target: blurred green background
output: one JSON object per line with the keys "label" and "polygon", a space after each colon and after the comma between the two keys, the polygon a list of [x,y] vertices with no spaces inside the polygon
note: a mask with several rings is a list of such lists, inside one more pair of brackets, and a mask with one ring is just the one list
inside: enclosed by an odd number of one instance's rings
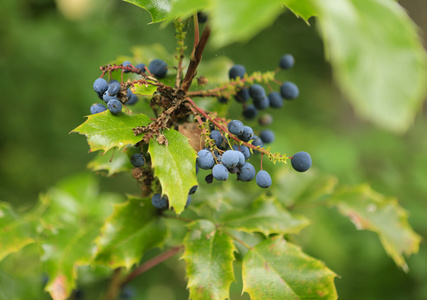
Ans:
{"label": "blurred green background", "polygon": [[[94,79],[100,75],[99,66],[107,63],[120,55],[130,55],[131,46],[160,43],[172,53],[175,48],[174,29],[170,26],[163,28],[158,24],[146,25],[151,21],[148,13],[129,4],[118,0],[2,0],[0,4],[0,87],[3,111],[1,115],[0,140],[0,200],[11,203],[19,211],[34,205],[40,192],[45,191],[59,180],[73,174],[83,172],[95,154],[88,154],[89,149],[84,137],[69,132],[83,122],[91,104],[98,101],[91,87]],[[297,83],[301,93],[299,99],[272,113],[275,121],[270,127],[277,132],[277,140],[272,149],[289,154],[303,150],[309,152],[319,173],[336,176],[342,184],[356,184],[367,182],[376,190],[388,196],[396,196],[410,215],[409,222],[420,235],[426,237],[427,156],[426,116],[424,110],[420,111],[411,129],[403,135],[396,135],[375,127],[355,116],[352,108],[333,83],[330,67],[324,58],[322,42],[317,32],[315,23],[310,27],[287,11],[277,19],[272,27],[266,29],[246,44],[235,44],[219,50],[207,49],[204,59],[228,55],[235,63],[244,64],[249,72],[275,69],[279,56],[290,52],[296,57],[296,66],[282,76]],[[304,230],[300,238],[304,251],[322,260],[342,278],[335,279],[340,299],[427,299],[427,247],[422,243],[420,253],[409,258],[410,273],[404,274],[385,253],[376,236],[372,232],[357,231],[350,222],[331,209],[315,209],[312,213],[315,225]],[[139,291],[138,299],[170,299],[186,299],[184,271],[171,260],[140,277],[132,286]],[[138,187],[129,175],[120,175],[113,178],[100,178],[102,189],[114,192],[138,193]],[[427,2],[423,0],[400,1],[419,26],[421,36],[427,31]],[[7,282],[3,273],[0,277],[0,287]],[[24,257],[30,261],[31,254]],[[103,288],[102,281],[97,288]]]}

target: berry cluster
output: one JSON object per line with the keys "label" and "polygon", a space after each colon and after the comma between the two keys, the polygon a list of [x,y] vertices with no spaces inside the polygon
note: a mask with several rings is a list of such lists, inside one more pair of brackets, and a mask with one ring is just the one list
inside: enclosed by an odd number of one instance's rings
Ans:
{"label": "berry cluster", "polygon": [[[128,84],[124,83],[121,84],[119,81],[113,79],[108,82],[103,77],[96,79],[93,85],[93,89],[97,93],[98,97],[106,103],[107,107],[102,104],[98,103],[93,104],[90,108],[91,114],[96,114],[104,111],[108,108],[113,115],[116,115],[120,113],[122,109],[122,104],[131,105],[135,104],[138,100],[138,97],[132,93],[131,89]],[[132,65],[130,61],[124,61],[120,66],[122,67],[123,73],[136,72],[134,73],[144,74],[148,71],[149,74],[157,78],[162,78],[166,76],[168,68],[167,64],[162,59],[155,59],[149,63],[148,70],[144,63],[140,63],[135,66]]]}
{"label": "berry cluster", "polygon": [[[262,146],[273,142],[275,138],[273,131],[268,129],[262,130],[258,136],[254,134],[254,130],[250,127],[244,125],[240,120],[233,120],[227,123],[227,132],[217,124],[209,124],[209,134],[205,134],[208,140],[207,147],[198,152],[197,167],[208,170],[212,168],[212,173],[205,178],[209,184],[214,179],[222,181],[228,180],[229,174],[237,174],[237,180],[246,182],[255,179],[258,186],[262,188],[270,188],[272,180],[268,172],[262,169],[262,162],[260,171],[256,172],[254,166],[247,161],[252,153],[258,154],[262,148],[262,154],[270,153]],[[298,87],[292,82],[288,81],[280,84],[280,93],[272,90],[267,81],[268,86],[271,91],[268,96],[262,84],[254,83],[247,87],[244,83],[254,81],[246,73],[244,65],[233,65],[229,71],[230,85],[236,85],[234,96],[235,100],[243,105],[243,115],[245,119],[251,120],[257,117],[259,111],[269,107],[280,108],[284,105],[284,100],[292,100],[298,97],[299,93]],[[305,152],[299,152],[290,158],[293,167],[296,171],[305,172],[310,168],[312,163],[310,155]],[[294,56],[286,54],[279,60],[279,68],[285,70],[294,66]],[[272,121],[271,115],[265,114],[258,119],[259,125],[269,125]],[[220,94],[218,98],[219,102],[226,103],[230,98]],[[247,104],[250,98],[253,104]],[[231,135],[232,139],[226,137]]]}

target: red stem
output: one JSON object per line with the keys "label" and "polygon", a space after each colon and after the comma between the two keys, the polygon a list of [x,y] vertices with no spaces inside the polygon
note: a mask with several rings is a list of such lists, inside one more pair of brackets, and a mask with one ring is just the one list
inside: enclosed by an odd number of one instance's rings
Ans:
{"label": "red stem", "polygon": [[204,110],[199,107],[189,98],[187,98],[187,101],[191,104],[190,108],[192,109],[193,113],[198,114],[198,113],[202,115],[206,118],[208,119],[216,126],[224,132],[228,133],[231,138],[240,144],[240,143],[252,149],[268,155],[268,151],[267,150],[263,148],[259,148],[259,149],[253,145],[243,141],[231,133],[224,127],[220,124],[213,118],[208,115]]}

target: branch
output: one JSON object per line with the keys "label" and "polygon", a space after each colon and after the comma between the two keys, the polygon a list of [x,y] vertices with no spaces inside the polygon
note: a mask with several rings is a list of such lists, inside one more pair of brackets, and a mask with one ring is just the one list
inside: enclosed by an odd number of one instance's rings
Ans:
{"label": "branch", "polygon": [[182,64],[184,57],[184,51],[186,48],[185,43],[184,41],[186,36],[186,32],[183,29],[184,24],[179,20],[177,20],[173,23],[175,24],[177,41],[177,47],[178,55],[176,58],[178,59],[177,76],[176,75],[175,89],[179,89],[180,83],[181,85],[182,75]]}
{"label": "branch", "polygon": [[143,273],[148,270],[169,258],[173,256],[179,252],[183,249],[183,246],[180,246],[169,249],[168,251],[164,252],[148,261],[141,265],[130,273],[121,283],[120,286],[122,287],[124,286],[137,277]]}
{"label": "branch", "polygon": [[120,281],[120,277],[122,269],[123,268],[118,268],[116,269],[115,269],[111,280],[109,286],[105,300],[115,300],[117,297],[120,291],[121,286]]}
{"label": "branch", "polygon": [[199,43],[194,47],[193,52],[190,59],[190,63],[187,70],[186,75],[183,81],[181,88],[184,92],[185,93],[187,93],[191,85],[192,81],[196,74],[197,68],[202,58],[202,54],[209,38],[211,32],[209,26],[205,26],[204,30],[200,39]]}
{"label": "branch", "polygon": [[231,138],[236,141],[239,145],[242,144],[256,151],[258,151],[262,153],[262,154],[266,154],[269,159],[279,159],[281,158],[285,160],[289,158],[284,155],[273,154],[269,151],[259,146],[255,146],[247,142],[245,142],[240,139],[228,131],[229,130],[216,121],[216,119],[208,115],[204,110],[199,107],[189,98],[185,99],[191,104],[190,108],[193,112],[195,114],[200,114],[211,121],[212,123],[224,132],[228,134],[230,138]]}

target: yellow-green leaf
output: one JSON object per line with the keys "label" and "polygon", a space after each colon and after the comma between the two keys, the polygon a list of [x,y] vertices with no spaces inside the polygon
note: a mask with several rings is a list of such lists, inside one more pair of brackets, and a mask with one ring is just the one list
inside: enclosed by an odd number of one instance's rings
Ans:
{"label": "yellow-green leaf", "polygon": [[184,210],[190,189],[197,184],[195,165],[197,155],[194,150],[190,145],[186,137],[174,129],[170,129],[163,132],[168,141],[168,146],[161,145],[154,139],[150,140],[148,151],[150,154],[155,176],[159,178],[162,188],[162,194],[167,194],[169,201],[169,206],[174,208],[176,213],[179,214]]}
{"label": "yellow-green leaf", "polygon": [[408,256],[419,251],[420,236],[414,232],[407,220],[407,214],[394,198],[386,197],[374,191],[367,185],[361,185],[356,187],[345,187],[341,188],[334,193],[329,200],[330,204],[337,207],[340,213],[348,217],[355,225],[357,229],[361,230],[363,229],[372,231],[378,234],[381,242],[386,251],[403,270],[408,271],[408,267],[406,263],[403,255]]}
{"label": "yellow-green leaf", "polygon": [[112,115],[109,110],[104,111],[104,112],[88,116],[87,120],[82,124],[73,130],[72,132],[76,132],[81,134],[86,135],[88,143],[90,147],[90,152],[100,150],[104,153],[114,147],[120,149],[126,146],[135,144],[141,140],[143,135],[135,135],[132,129],[138,126],[146,126],[151,122],[150,118],[142,114],[130,114],[123,112],[117,115]]}
{"label": "yellow-green leaf", "polygon": [[243,284],[243,290],[249,294],[252,300],[279,299],[337,299],[337,295],[334,283],[334,278],[336,274],[326,267],[324,263],[309,256],[302,252],[300,248],[286,241],[280,236],[275,238],[266,240],[257,245],[246,254],[243,260],[242,270]]}

